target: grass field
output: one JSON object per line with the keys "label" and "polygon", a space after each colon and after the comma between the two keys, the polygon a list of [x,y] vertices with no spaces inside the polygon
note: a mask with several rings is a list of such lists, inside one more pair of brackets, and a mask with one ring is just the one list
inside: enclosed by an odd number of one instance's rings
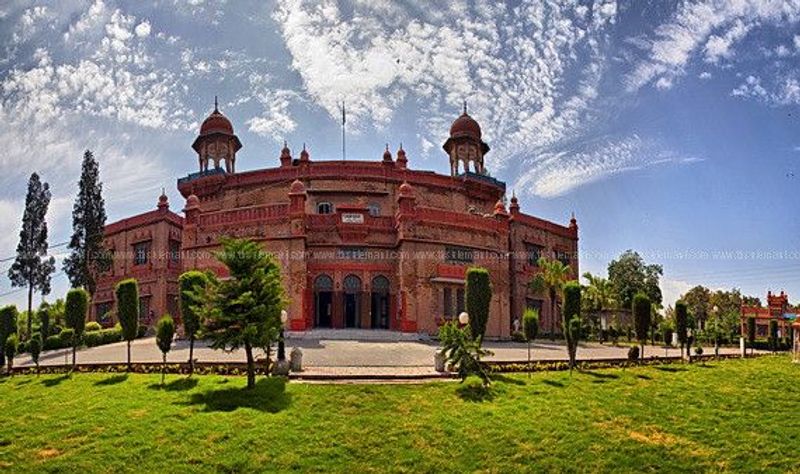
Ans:
{"label": "grass field", "polygon": [[782,355],[689,366],[682,365],[575,373],[550,372],[499,377],[486,400],[477,401],[457,383],[435,383],[424,385],[317,385],[261,380],[254,392],[243,391],[244,378],[168,376],[165,388],[157,375],[77,374],[73,376],[17,376],[0,380],[0,470],[19,472],[65,471],[86,472],[158,471],[162,472],[273,471],[293,469],[324,471],[493,471],[502,472],[555,470],[778,471],[800,471],[800,367]]}

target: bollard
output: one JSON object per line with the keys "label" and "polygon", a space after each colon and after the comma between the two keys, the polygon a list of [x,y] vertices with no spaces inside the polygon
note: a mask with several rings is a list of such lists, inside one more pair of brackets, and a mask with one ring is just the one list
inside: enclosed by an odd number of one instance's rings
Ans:
{"label": "bollard", "polygon": [[303,355],[302,350],[298,347],[294,347],[290,354],[290,367],[292,372],[302,372],[302,361]]}

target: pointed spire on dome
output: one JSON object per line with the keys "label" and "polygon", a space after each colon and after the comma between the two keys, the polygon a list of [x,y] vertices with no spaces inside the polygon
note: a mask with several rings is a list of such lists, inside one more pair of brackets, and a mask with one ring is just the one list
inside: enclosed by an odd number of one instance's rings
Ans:
{"label": "pointed spire on dome", "polygon": [[304,143],[303,143],[303,147],[300,156],[300,161],[305,162],[306,162],[310,161],[310,157],[309,153],[306,148],[306,144]]}
{"label": "pointed spire on dome", "polygon": [[518,214],[519,212],[520,207],[514,190],[512,190],[512,196],[510,202],[509,211],[513,214]]}
{"label": "pointed spire on dome", "polygon": [[280,159],[281,167],[286,167],[291,165],[292,160],[291,151],[288,146],[287,140],[284,140],[284,144],[280,154]]}
{"label": "pointed spire on dome", "polygon": [[402,143],[401,141],[399,148],[397,152],[397,159],[396,161],[398,165],[401,169],[405,169],[407,166],[407,159],[405,150],[403,148]]}
{"label": "pointed spire on dome", "polygon": [[463,115],[468,115],[467,110],[467,102],[465,99],[463,102]]}
{"label": "pointed spire on dome", "polygon": [[571,213],[571,217],[569,227],[572,228],[577,228],[577,222],[574,211]]}
{"label": "pointed spire on dome", "polygon": [[169,207],[168,198],[165,193],[165,189],[166,188],[162,187],[162,191],[160,196],[159,197],[157,207],[160,210],[168,209]]}
{"label": "pointed spire on dome", "polygon": [[383,154],[383,161],[386,162],[391,162],[392,160],[392,155],[389,149],[389,147],[388,142],[385,147],[385,150]]}

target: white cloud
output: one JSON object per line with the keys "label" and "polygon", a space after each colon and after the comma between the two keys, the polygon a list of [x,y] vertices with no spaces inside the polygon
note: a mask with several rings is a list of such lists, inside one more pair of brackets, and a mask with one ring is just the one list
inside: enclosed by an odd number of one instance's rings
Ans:
{"label": "white cloud", "polygon": [[784,106],[800,104],[800,75],[795,74],[771,78],[769,87],[764,87],[762,77],[752,75],[748,76],[745,81],[731,91],[731,95],[737,97],[754,99],[769,105],[778,106]]}
{"label": "white cloud", "polygon": [[710,79],[712,78],[712,74],[709,72],[705,71],[703,72],[702,72],[697,76],[701,79],[705,80]]}
{"label": "white cloud", "polygon": [[259,116],[253,117],[246,121],[250,131],[259,135],[269,137],[277,142],[281,142],[286,138],[286,134],[292,132],[297,126],[289,111],[290,103],[296,96],[295,92],[281,90],[275,91],[265,88],[260,91],[255,92],[254,96],[259,103],[263,106],[263,113]]}
{"label": "white cloud", "polygon": [[151,26],[149,22],[145,20],[137,25],[134,30],[136,35],[139,37],[146,37],[150,35],[151,31]]}
{"label": "white cloud", "polygon": [[680,157],[664,150],[658,144],[642,139],[637,134],[617,140],[608,138],[600,140],[592,140],[575,147],[569,147],[553,152],[541,153],[525,160],[520,169],[525,170],[514,184],[513,188],[527,194],[548,198],[562,195],[576,188],[619,173],[665,163],[688,164],[703,160],[696,158]]}
{"label": "white cloud", "polygon": [[674,79],[684,75],[691,60],[702,50],[706,61],[715,63],[722,59],[729,59],[733,57],[731,48],[745,37],[752,28],[767,26],[780,27],[797,23],[800,19],[800,3],[793,0],[775,1],[716,1],[709,0],[682,4],[670,20],[656,28],[654,38],[644,41],[646,58],[638,62],[626,80],[628,90],[634,91],[661,78]]}
{"label": "white cloud", "polygon": [[691,284],[685,281],[676,279],[672,279],[664,277],[660,281],[660,286],[662,293],[662,305],[665,309],[668,306],[674,306],[675,302],[679,300],[682,295],[683,295],[696,285]]}

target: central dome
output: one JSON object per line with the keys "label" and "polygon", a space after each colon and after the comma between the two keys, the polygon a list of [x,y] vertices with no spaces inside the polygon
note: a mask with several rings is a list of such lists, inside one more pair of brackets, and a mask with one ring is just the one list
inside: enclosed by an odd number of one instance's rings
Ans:
{"label": "central dome", "polygon": [[482,136],[481,128],[477,121],[474,119],[464,111],[452,124],[450,130],[450,135],[452,138],[465,137],[469,137],[479,141]]}
{"label": "central dome", "polygon": [[234,134],[233,127],[229,119],[226,117],[215,108],[215,109],[203,122],[200,128],[200,135],[206,135],[214,133],[220,133],[232,135]]}

